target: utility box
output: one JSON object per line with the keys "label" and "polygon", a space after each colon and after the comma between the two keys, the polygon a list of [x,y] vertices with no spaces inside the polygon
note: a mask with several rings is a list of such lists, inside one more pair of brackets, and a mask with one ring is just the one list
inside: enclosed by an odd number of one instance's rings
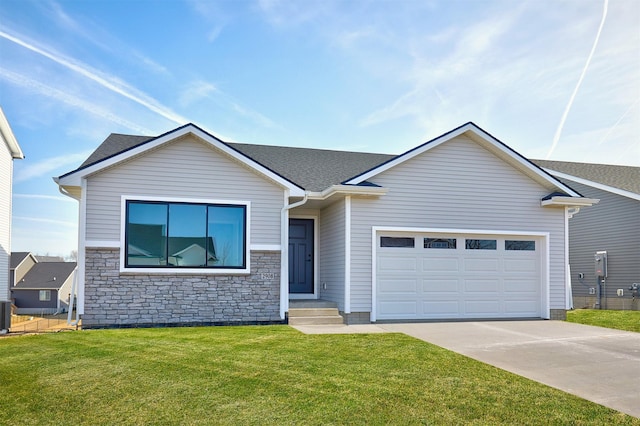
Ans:
{"label": "utility box", "polygon": [[594,256],[595,266],[595,275],[598,277],[602,277],[607,278],[607,251],[597,251]]}

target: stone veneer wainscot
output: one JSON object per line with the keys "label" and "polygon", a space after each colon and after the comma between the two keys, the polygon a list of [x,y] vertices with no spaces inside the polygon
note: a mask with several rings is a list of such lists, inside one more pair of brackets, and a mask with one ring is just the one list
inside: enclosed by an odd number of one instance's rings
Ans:
{"label": "stone veneer wainscot", "polygon": [[[85,307],[81,322],[84,328],[171,326],[283,323],[279,316],[280,286],[280,252],[251,251],[251,275],[214,275],[119,273],[119,249],[86,248],[85,294]],[[265,273],[269,279],[264,280]]]}

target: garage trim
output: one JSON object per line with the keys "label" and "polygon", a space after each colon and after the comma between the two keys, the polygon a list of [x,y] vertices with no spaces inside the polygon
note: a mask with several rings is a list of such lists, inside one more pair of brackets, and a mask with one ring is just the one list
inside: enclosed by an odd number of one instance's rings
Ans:
{"label": "garage trim", "polygon": [[482,230],[472,229],[438,228],[398,227],[374,226],[372,228],[371,263],[372,267],[371,322],[376,322],[377,318],[377,250],[378,234],[382,232],[434,233],[445,234],[488,235],[502,235],[513,236],[534,237],[542,239],[541,247],[543,251],[540,258],[540,263],[542,282],[542,288],[540,293],[542,297],[540,311],[541,309],[541,317],[545,319],[550,319],[550,276],[549,265],[550,261],[549,232],[522,231],[510,230]]}

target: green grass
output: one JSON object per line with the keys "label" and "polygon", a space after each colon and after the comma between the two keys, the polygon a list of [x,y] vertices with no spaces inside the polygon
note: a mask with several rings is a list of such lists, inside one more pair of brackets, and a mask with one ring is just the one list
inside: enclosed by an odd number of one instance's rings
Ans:
{"label": "green grass", "polygon": [[640,332],[640,311],[603,310],[589,309],[580,309],[567,312],[567,321],[577,323],[636,332]]}
{"label": "green grass", "polygon": [[261,424],[365,424],[369,425],[454,424],[640,424],[640,420],[401,334],[343,335],[304,335],[286,326],[265,326],[78,331],[0,339],[1,423],[26,425],[67,424],[93,425],[136,424]]}

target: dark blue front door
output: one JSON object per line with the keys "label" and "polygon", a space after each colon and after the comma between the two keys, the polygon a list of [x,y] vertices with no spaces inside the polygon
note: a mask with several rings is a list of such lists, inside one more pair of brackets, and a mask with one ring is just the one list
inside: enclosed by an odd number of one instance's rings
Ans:
{"label": "dark blue front door", "polygon": [[313,219],[290,219],[289,224],[289,292],[295,294],[313,294],[314,290],[314,282],[313,284],[314,270],[313,252],[314,246],[314,224]]}

